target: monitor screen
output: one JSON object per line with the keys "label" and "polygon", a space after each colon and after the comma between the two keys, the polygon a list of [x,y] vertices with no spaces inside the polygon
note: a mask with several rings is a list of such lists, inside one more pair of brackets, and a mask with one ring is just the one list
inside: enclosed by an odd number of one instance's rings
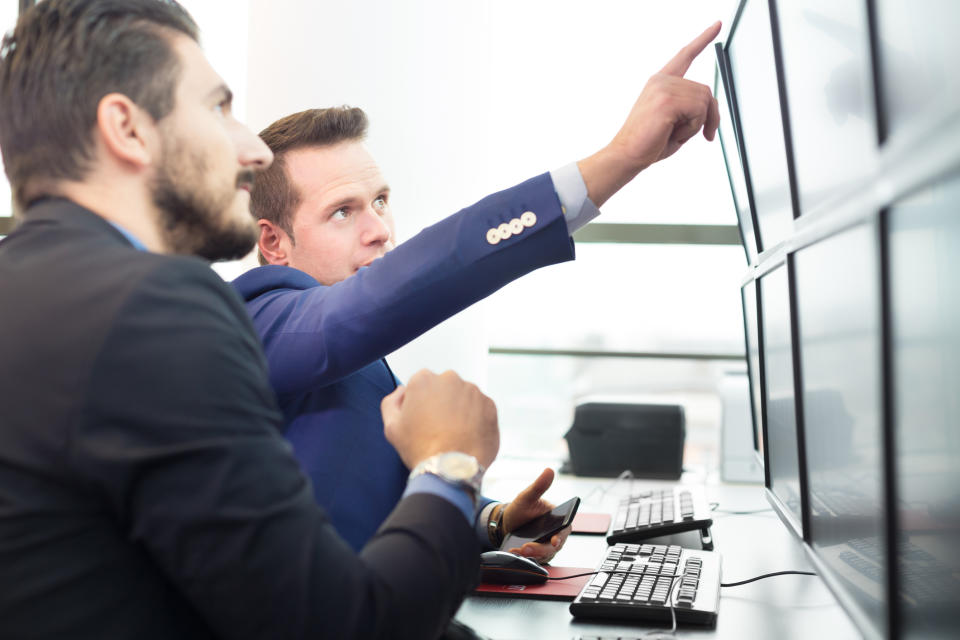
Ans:
{"label": "monitor screen", "polygon": [[781,516],[798,537],[802,537],[802,513],[794,377],[794,359],[788,273],[785,265],[781,265],[760,278],[761,320],[763,328],[763,402],[766,439],[768,488],[773,494],[772,502]]}
{"label": "monitor screen", "polygon": [[767,250],[788,237],[793,230],[793,215],[788,168],[769,10],[767,0],[745,0],[737,21],[733,26],[726,45],[730,73],[729,88],[734,95],[739,114],[738,120],[749,177],[748,186],[751,190],[762,249]]}
{"label": "monitor screen", "polygon": [[734,116],[725,87],[724,73],[721,66],[723,64],[722,49],[718,47],[718,60],[715,72],[714,92],[720,111],[720,123],[718,131],[738,224],[748,263],[752,264],[756,262],[758,251],[754,226],[747,192],[746,179],[735,134]]}
{"label": "monitor screen", "polygon": [[886,635],[886,582],[887,578],[883,467],[881,290],[880,286],[879,233],[876,222],[871,220],[797,251],[794,255],[802,407],[809,514],[808,540],[822,577],[867,636]]}
{"label": "monitor screen", "polygon": [[764,464],[761,389],[760,327],[758,314],[757,293],[756,281],[750,281],[742,287],[741,292],[743,308],[747,367],[750,392],[754,448],[760,464]]}
{"label": "monitor screen", "polygon": [[890,304],[892,361],[894,455],[897,542],[896,565],[900,638],[957,638],[960,606],[960,461],[960,251],[960,216],[960,175],[900,202],[888,211]]}
{"label": "monitor screen", "polygon": [[842,193],[869,174],[874,167],[878,145],[875,115],[867,8],[866,2],[838,2],[834,0],[793,0],[777,3],[777,20],[791,138],[800,215],[810,212]]}
{"label": "monitor screen", "polygon": [[881,101],[886,118],[887,133],[893,135],[930,113],[960,105],[960,76],[957,72],[957,61],[960,57],[960,3],[955,0],[926,0],[920,5],[913,0],[874,0],[877,28],[877,52],[880,75]]}

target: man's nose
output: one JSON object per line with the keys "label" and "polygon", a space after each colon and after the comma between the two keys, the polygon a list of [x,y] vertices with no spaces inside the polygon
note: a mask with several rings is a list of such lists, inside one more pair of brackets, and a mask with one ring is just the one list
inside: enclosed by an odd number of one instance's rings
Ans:
{"label": "man's nose", "polygon": [[383,244],[391,239],[390,229],[385,218],[371,206],[365,209],[362,215],[362,220],[363,228],[361,234],[361,239],[364,244]]}
{"label": "man's nose", "polygon": [[273,153],[260,137],[251,131],[244,125],[238,122],[235,127],[234,136],[238,154],[238,161],[243,168],[254,170],[263,170],[269,167],[273,160]]}

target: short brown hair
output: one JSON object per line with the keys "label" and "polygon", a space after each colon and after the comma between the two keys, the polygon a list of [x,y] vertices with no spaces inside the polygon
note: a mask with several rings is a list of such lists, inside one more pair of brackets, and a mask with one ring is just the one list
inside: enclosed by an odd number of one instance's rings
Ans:
{"label": "short brown hair", "polygon": [[181,32],[197,42],[199,28],[187,12],[174,0],[45,0],[22,14],[13,32],[4,37],[0,46],[0,147],[17,206],[26,207],[30,200],[44,195],[42,183],[82,179],[90,166],[97,107],[102,97],[110,92],[121,92],[159,121],[173,109],[181,64],[170,43],[171,32]]}
{"label": "short brown hair", "polygon": [[[284,158],[285,154],[296,149],[328,146],[344,141],[361,140],[367,135],[368,119],[362,108],[344,106],[321,109],[310,109],[289,115],[276,121],[260,132],[260,136],[274,154],[273,164],[265,170],[258,172],[255,185],[251,193],[250,210],[255,219],[266,219],[280,227],[293,239],[292,222],[293,213],[300,202],[301,195],[289,179]],[[260,263],[265,263],[261,254]]]}

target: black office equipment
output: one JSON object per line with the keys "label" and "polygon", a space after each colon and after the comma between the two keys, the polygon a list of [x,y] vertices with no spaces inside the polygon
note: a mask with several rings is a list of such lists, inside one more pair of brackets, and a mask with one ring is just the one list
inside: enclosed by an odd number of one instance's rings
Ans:
{"label": "black office equipment", "polygon": [[678,623],[714,626],[717,618],[721,572],[721,556],[715,552],[684,549],[676,545],[618,544],[609,548],[598,568],[599,572],[582,590],[569,608],[574,617],[637,620],[670,622],[672,606]]}
{"label": "black office equipment", "polygon": [[[797,251],[794,256],[797,300],[798,349],[809,509],[809,530],[807,536],[818,571],[827,583],[832,584],[858,625],[881,637],[887,633],[885,589],[859,589],[855,570],[844,557],[851,539],[874,538],[883,550],[887,545],[885,526],[887,511],[884,483],[884,437],[883,428],[881,307],[879,229],[875,223],[867,222]],[[881,583],[885,581],[886,563],[878,565]]]}
{"label": "black office equipment", "polygon": [[701,487],[694,485],[684,485],[678,484],[669,488],[656,488],[638,492],[621,500],[617,510],[613,517],[607,540],[610,544],[642,541],[661,536],[694,530],[706,531],[712,524],[711,513]]}
{"label": "black office equipment", "polygon": [[890,337],[891,435],[895,504],[891,534],[896,542],[892,562],[899,613],[894,622],[902,638],[957,638],[960,594],[960,405],[957,398],[960,387],[960,320],[960,174],[934,184],[915,195],[896,202],[886,214],[885,239],[888,249]]}
{"label": "black office equipment", "polygon": [[758,244],[753,209],[747,189],[746,170],[738,142],[736,130],[736,110],[732,107],[731,100],[726,88],[729,82],[726,56],[721,43],[717,43],[715,49],[717,60],[715,71],[714,92],[721,114],[718,135],[722,150],[734,207],[738,222],[738,227],[748,263],[755,264],[758,254]]}
{"label": "black office equipment", "polygon": [[759,317],[758,288],[755,280],[749,280],[741,287],[741,298],[744,321],[744,332],[746,363],[749,383],[750,403],[752,420],[751,424],[754,449],[757,460],[762,466],[765,462],[764,445],[764,431],[762,421],[763,416],[762,407],[762,354],[760,348],[762,329]]}
{"label": "black office equipment", "polygon": [[758,228],[761,250],[768,251],[793,233],[793,212],[788,161],[786,150],[775,51],[771,31],[770,11],[767,0],[746,0],[741,3],[724,47],[727,61],[730,101],[736,108],[735,123],[747,173],[747,184]]}
{"label": "black office equipment", "polygon": [[685,437],[685,423],[683,406],[674,405],[637,404],[590,402],[577,406],[573,424],[565,435],[570,455],[570,470],[577,475],[614,477],[629,469],[635,477],[666,479],[678,479],[682,472],[683,448]]}
{"label": "black office equipment", "polygon": [[797,216],[809,215],[846,193],[875,169],[878,156],[876,115],[874,109],[867,2],[837,2],[833,0],[806,0],[802,2],[777,2],[774,25],[782,60],[782,83],[789,159],[794,163]]}
{"label": "black office equipment", "polygon": [[765,464],[765,482],[768,489],[767,496],[790,530],[800,539],[803,533],[802,486],[794,377],[793,332],[794,323],[790,300],[790,281],[787,264],[774,265],[773,269],[763,274],[758,280],[761,300],[760,319],[762,326],[762,417]]}
{"label": "black office equipment", "polygon": [[532,559],[501,550],[494,550],[481,553],[480,572],[480,582],[490,584],[542,584],[547,581],[548,571]]}
{"label": "black office equipment", "polygon": [[519,526],[505,536],[501,544],[501,550],[508,551],[513,548],[518,548],[529,542],[549,542],[550,538],[562,529],[571,525],[580,503],[580,497],[574,497],[549,511]]}
{"label": "black office equipment", "polygon": [[739,144],[760,252],[743,279],[744,329],[757,452],[764,460],[766,495],[783,521],[802,541],[819,574],[865,638],[960,638],[960,493],[960,401],[960,251],[960,80],[952,65],[960,56],[960,4],[946,0],[927,2],[921,10],[906,0],[837,3],[830,0],[742,0],[718,59],[718,73],[726,91],[733,134]]}

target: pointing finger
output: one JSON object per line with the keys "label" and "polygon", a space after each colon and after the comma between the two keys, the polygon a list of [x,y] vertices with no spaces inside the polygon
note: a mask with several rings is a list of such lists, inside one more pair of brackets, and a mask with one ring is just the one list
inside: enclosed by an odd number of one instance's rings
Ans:
{"label": "pointing finger", "polygon": [[718,21],[705,30],[702,34],[684,48],[671,60],[662,68],[662,73],[675,76],[682,77],[687,71],[695,58],[716,38],[720,31],[722,24]]}

